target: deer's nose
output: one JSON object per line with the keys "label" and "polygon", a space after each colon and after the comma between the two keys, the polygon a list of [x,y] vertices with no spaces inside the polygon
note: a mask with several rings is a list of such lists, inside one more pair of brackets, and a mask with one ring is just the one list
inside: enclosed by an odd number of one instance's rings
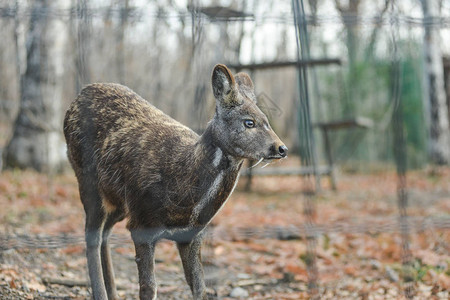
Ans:
{"label": "deer's nose", "polygon": [[280,145],[278,151],[280,156],[282,157],[286,157],[287,156],[288,148],[284,145]]}

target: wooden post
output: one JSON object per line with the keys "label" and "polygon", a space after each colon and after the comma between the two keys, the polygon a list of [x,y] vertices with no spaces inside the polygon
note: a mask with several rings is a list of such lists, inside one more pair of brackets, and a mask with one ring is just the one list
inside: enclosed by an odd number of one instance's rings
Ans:
{"label": "wooden post", "polygon": [[325,146],[327,163],[330,170],[329,176],[332,189],[335,191],[337,190],[336,181],[334,171],[334,164],[329,137],[328,130],[326,127],[322,127],[323,133],[324,142]]}

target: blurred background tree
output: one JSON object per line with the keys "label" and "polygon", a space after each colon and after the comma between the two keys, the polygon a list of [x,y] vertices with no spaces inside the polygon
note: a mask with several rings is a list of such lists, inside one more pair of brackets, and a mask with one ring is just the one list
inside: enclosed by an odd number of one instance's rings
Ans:
{"label": "blurred background tree", "polygon": [[65,53],[68,40],[68,29],[64,20],[49,17],[50,12],[59,9],[67,9],[71,6],[68,0],[49,1],[45,0],[37,0],[32,3],[30,21],[26,39],[26,72],[20,76],[20,102],[19,111],[13,127],[13,135],[5,149],[5,167],[30,167],[39,171],[58,170],[65,159],[64,143],[60,131],[62,119],[63,77],[66,65],[65,60]]}
{"label": "blurred background tree", "polygon": [[434,24],[440,13],[440,1],[436,0],[421,0],[425,29],[423,45],[424,59],[424,101],[426,117],[428,125],[428,149],[430,161],[435,164],[450,164],[450,133],[449,112],[444,85],[444,73],[442,52],[440,46],[440,40],[439,29]]}
{"label": "blurred background tree", "polygon": [[[119,82],[127,85],[155,105],[176,119],[200,132],[214,112],[210,83],[211,68],[217,63],[238,64],[296,60],[296,40],[291,1],[227,0],[174,0],[168,1],[118,0],[73,1],[18,0],[14,1],[0,0],[0,38],[4,41],[0,46],[0,148],[3,148],[4,167],[31,167],[42,171],[60,168],[65,158],[61,122],[64,111],[82,87],[91,82]],[[312,123],[325,122],[360,116],[372,119],[375,125],[371,130],[350,129],[334,133],[330,139],[335,156],[343,167],[365,169],[370,165],[392,163],[390,123],[394,106],[390,98],[390,68],[395,48],[401,67],[400,92],[405,104],[404,117],[408,155],[411,167],[419,167],[429,163],[448,163],[448,110],[442,77],[443,71],[442,56],[449,55],[450,11],[448,2],[440,0],[425,1],[363,0],[305,0],[312,58],[340,58],[344,63],[340,66],[318,66],[309,69],[312,113]],[[257,93],[271,117],[272,125],[294,152],[299,146],[296,69],[292,67],[251,72]],[[324,161],[320,132],[316,131],[320,163]],[[399,27],[399,37],[393,42],[392,33],[395,26]]]}

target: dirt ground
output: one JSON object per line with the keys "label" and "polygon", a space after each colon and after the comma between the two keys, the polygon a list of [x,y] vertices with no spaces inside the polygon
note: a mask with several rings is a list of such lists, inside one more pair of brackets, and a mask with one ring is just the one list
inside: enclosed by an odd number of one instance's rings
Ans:
{"label": "dirt ground", "polygon": [[[408,207],[406,211],[410,218],[408,229],[410,256],[405,256],[398,224],[397,183],[395,172],[387,169],[366,173],[338,173],[338,192],[329,190],[327,179],[323,179],[323,192],[309,198],[315,209],[311,219],[304,215],[306,199],[301,193],[305,180],[299,177],[254,177],[252,192],[244,192],[245,178],[241,178],[238,188],[212,223],[203,251],[206,279],[212,299],[309,299],[308,282],[313,274],[307,267],[311,255],[307,250],[314,250],[319,299],[403,299],[405,286],[411,286],[416,299],[449,299],[450,281],[450,168],[428,169],[408,173]],[[90,293],[87,284],[87,273],[83,236],[84,213],[79,199],[76,181],[72,173],[55,176],[48,176],[28,171],[7,171],[0,174],[0,299],[90,299]],[[184,279],[181,264],[174,244],[168,240],[158,243],[156,254],[157,262],[158,299],[191,299],[190,291]],[[134,249],[124,222],[120,222],[114,229],[112,254],[120,299],[136,299],[138,295],[137,272],[134,260]],[[315,244],[307,241],[303,229],[310,220],[322,230],[317,233]],[[404,260],[409,260],[408,269],[401,265]]]}

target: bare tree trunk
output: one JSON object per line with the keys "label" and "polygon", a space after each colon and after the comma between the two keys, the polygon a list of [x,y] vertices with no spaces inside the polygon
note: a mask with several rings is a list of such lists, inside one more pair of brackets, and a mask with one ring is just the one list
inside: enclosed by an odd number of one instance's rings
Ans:
{"label": "bare tree trunk", "polygon": [[[243,19],[240,23],[239,33],[237,41],[237,43],[234,50],[235,52],[235,56],[234,60],[237,62],[240,62],[240,57],[242,45],[242,42],[245,35],[245,20]],[[247,0],[243,0],[241,4],[242,5],[241,9],[244,13],[246,11],[247,7]]]}
{"label": "bare tree trunk", "polygon": [[5,152],[5,167],[33,168],[39,171],[56,171],[65,160],[64,145],[62,137],[62,115],[61,104],[63,93],[63,77],[65,61],[64,52],[67,36],[66,22],[50,15],[49,12],[56,8],[65,9],[69,7],[71,1],[67,0],[52,1],[48,0],[34,0],[27,41],[27,53],[26,70],[21,81],[21,97],[19,113],[15,122],[13,136],[8,145]]}
{"label": "bare tree trunk", "polygon": [[372,59],[375,49],[375,47],[379,33],[380,29],[382,26],[382,19],[384,15],[387,11],[389,7],[392,0],[384,0],[384,4],[377,16],[379,20],[374,23],[374,27],[370,35],[369,42],[369,43],[365,50],[364,59],[366,61],[370,59]]}
{"label": "bare tree trunk", "polygon": [[[358,41],[359,31],[357,25],[357,18],[359,17],[361,0],[348,0],[350,1],[335,0],[335,5],[340,14],[346,30],[346,38],[347,52],[349,71],[349,82],[352,83],[356,82],[357,78],[356,69],[356,65],[358,54]],[[343,111],[351,116],[355,114],[355,101],[357,97],[357,90],[354,84],[350,84],[348,88],[349,98],[344,103]]]}
{"label": "bare tree trunk", "polygon": [[80,91],[83,86],[91,82],[89,65],[89,52],[90,46],[91,18],[88,12],[88,0],[78,0],[74,2],[76,9],[76,15],[74,25],[74,29],[76,36],[75,41],[76,51],[75,55],[76,75],[76,94]]}
{"label": "bare tree trunk", "polygon": [[446,95],[446,99],[448,112],[448,117],[450,121],[450,56],[443,58],[444,72],[444,83]]}
{"label": "bare tree trunk", "polygon": [[120,26],[117,31],[117,39],[116,43],[117,47],[116,57],[117,61],[117,66],[118,78],[120,83],[125,84],[126,77],[125,58],[125,34],[128,21],[129,7],[129,0],[124,0],[120,5]]}
{"label": "bare tree trunk", "polygon": [[432,18],[439,15],[439,0],[421,0],[423,12],[425,28],[424,41],[424,99],[426,110],[426,118],[429,128],[429,139],[428,144],[430,161],[434,164],[450,164],[450,132],[448,110],[445,93],[442,57],[439,41],[439,30],[433,26]]}

